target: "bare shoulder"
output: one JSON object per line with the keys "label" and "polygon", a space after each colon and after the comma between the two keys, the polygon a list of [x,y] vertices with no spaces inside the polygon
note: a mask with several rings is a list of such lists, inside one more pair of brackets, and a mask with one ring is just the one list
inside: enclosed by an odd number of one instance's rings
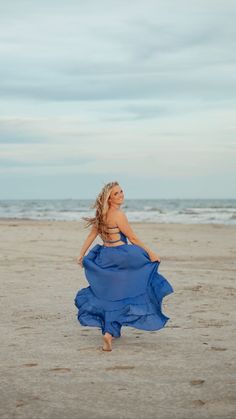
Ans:
{"label": "bare shoulder", "polygon": [[126,216],[125,212],[123,210],[119,209],[118,208],[115,212],[117,217],[122,217]]}
{"label": "bare shoulder", "polygon": [[118,221],[122,222],[122,221],[124,222],[125,221],[127,222],[128,220],[126,215],[124,211],[120,209],[116,210],[115,218],[118,223]]}
{"label": "bare shoulder", "polygon": [[119,209],[116,213],[116,223],[121,232],[123,232],[125,235],[129,240],[129,241],[133,242],[133,240],[137,239],[137,237],[131,226],[125,213],[125,212]]}
{"label": "bare shoulder", "polygon": [[123,211],[120,209],[116,209],[109,212],[107,220],[109,224],[110,223],[113,224],[113,225],[125,218],[126,218],[124,211]]}

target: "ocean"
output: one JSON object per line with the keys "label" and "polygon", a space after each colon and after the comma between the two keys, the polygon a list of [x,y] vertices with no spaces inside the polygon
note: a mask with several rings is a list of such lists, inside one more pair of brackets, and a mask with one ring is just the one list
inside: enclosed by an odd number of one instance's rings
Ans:
{"label": "ocean", "polygon": [[[140,222],[198,224],[212,223],[221,224],[236,224],[236,199],[126,199],[122,205],[121,208],[126,214],[130,222]],[[94,216],[95,210],[90,208],[94,200],[84,199],[54,199],[50,200],[42,199],[35,199],[33,200],[0,200],[0,218],[42,220],[71,220],[80,221],[82,216]]]}

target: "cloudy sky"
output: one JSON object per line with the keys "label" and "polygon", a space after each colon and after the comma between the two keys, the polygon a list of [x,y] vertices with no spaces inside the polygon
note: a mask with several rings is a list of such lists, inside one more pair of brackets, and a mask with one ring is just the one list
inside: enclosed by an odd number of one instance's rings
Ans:
{"label": "cloudy sky", "polygon": [[115,180],[119,181],[127,198],[236,198],[236,4],[235,0],[82,0],[2,0],[0,8],[0,199],[93,198],[105,183]]}

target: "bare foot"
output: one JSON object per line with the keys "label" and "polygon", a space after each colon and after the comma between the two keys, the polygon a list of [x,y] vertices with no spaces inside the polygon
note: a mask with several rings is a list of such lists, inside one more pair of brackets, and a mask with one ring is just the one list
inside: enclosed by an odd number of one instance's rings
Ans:
{"label": "bare foot", "polygon": [[102,350],[105,351],[112,351],[112,335],[111,335],[107,332],[106,332],[103,337],[103,345]]}

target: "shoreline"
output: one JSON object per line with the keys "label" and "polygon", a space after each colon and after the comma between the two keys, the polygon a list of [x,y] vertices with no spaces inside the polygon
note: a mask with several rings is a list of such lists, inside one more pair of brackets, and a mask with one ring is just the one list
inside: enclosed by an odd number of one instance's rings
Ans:
{"label": "shoreline", "polygon": [[[145,220],[141,221],[129,221],[130,224],[134,224],[141,225],[141,224],[148,225],[168,225],[197,226],[216,226],[231,227],[235,227],[236,229],[236,224],[214,223],[202,223],[198,222],[194,223],[190,223],[170,222],[160,222],[148,221]],[[85,221],[77,220],[58,220],[42,219],[20,218],[10,218],[0,217],[0,222],[2,223],[17,222],[22,223],[20,222],[25,222],[46,223],[76,223],[83,224],[84,222]]]}

